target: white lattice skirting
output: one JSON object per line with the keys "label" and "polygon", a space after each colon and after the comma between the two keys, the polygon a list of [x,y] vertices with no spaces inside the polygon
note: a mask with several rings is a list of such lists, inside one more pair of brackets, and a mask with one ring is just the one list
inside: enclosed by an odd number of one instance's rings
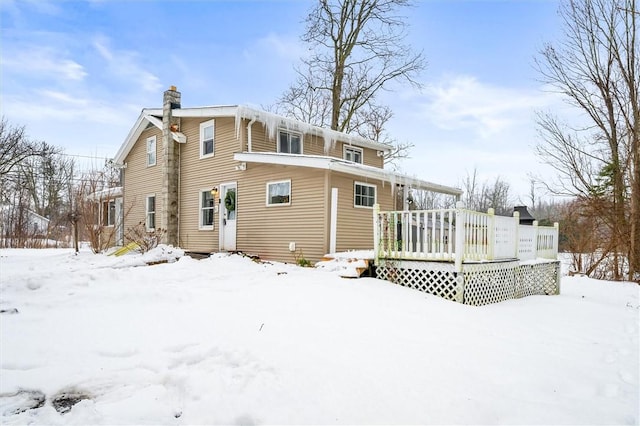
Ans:
{"label": "white lattice skirting", "polygon": [[560,277],[559,273],[560,265],[559,261],[552,261],[536,263],[521,263],[517,261],[486,263],[466,263],[462,265],[462,274],[457,274],[453,263],[439,262],[405,261],[381,260],[376,270],[376,277],[447,299],[471,305],[483,305],[533,295],[546,295],[559,294]]}

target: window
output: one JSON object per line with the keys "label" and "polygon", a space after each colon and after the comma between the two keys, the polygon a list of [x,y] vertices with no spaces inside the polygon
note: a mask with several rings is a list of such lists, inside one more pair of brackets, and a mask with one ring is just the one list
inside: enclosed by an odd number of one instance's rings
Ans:
{"label": "window", "polygon": [[102,224],[104,226],[115,226],[115,200],[111,200],[109,201],[104,201],[102,204],[103,208],[102,213],[102,219],[103,217]]}
{"label": "window", "polygon": [[214,120],[210,120],[200,124],[200,158],[210,157],[214,155]]}
{"label": "window", "polygon": [[354,206],[359,207],[371,207],[375,204],[376,198],[376,186],[363,183],[355,182],[354,185]]}
{"label": "window", "polygon": [[155,229],[156,209],[156,199],[155,195],[151,195],[146,197],[146,222],[145,222],[147,230],[151,231]]}
{"label": "window", "polygon": [[147,138],[146,144],[147,162],[147,166],[152,166],[156,165],[156,136],[152,136],[152,137]]}
{"label": "window", "polygon": [[291,180],[282,181],[272,182],[267,183],[267,206],[282,205],[290,205],[291,197]]}
{"label": "window", "polygon": [[214,224],[214,211],[215,201],[212,194],[210,189],[200,191],[200,214],[199,229],[206,230],[213,230]]}
{"label": "window", "polygon": [[300,134],[292,133],[284,131],[280,131],[279,133],[278,152],[285,153],[298,154],[302,154],[302,142]]}
{"label": "window", "polygon": [[363,160],[362,161],[363,155],[363,150],[360,148],[345,145],[343,149],[343,154],[344,152],[343,158],[348,161],[362,164]]}

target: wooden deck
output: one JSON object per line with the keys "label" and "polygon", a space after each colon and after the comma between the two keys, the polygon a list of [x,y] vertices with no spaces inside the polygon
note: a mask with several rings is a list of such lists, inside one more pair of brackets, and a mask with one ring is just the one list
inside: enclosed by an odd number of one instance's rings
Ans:
{"label": "wooden deck", "polygon": [[503,261],[514,260],[524,261],[538,259],[556,259],[558,248],[558,223],[551,227],[538,226],[537,221],[530,225],[520,225],[517,211],[512,217],[494,215],[492,208],[486,213],[464,209],[461,205],[454,209],[391,211],[382,212],[376,204],[374,208],[374,252],[376,263],[381,259],[434,261],[453,262],[460,272],[462,263]]}
{"label": "wooden deck", "polygon": [[468,210],[459,205],[454,209],[394,211],[381,212],[378,206],[374,206],[374,259],[377,277],[405,286],[466,304],[479,305],[532,295],[560,294],[560,265],[557,259],[558,245],[558,223],[551,227],[538,226],[537,221],[530,225],[520,225],[518,213],[511,217],[495,215],[491,209],[486,213]]}

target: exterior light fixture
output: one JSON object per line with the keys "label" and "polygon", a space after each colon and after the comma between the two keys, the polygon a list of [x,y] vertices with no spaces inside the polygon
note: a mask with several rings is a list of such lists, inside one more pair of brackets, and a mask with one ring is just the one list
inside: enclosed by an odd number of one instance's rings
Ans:
{"label": "exterior light fixture", "polygon": [[214,186],[211,190],[210,192],[213,198],[216,199],[217,199],[218,195],[218,187],[216,187]]}
{"label": "exterior light fixture", "polygon": [[409,190],[408,196],[406,200],[409,205],[412,205],[414,202],[413,196],[411,190]]}

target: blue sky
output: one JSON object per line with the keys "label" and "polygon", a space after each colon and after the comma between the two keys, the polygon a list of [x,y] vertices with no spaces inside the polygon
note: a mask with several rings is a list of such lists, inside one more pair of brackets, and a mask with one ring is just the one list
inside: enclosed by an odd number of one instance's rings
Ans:
{"label": "blue sky", "polygon": [[[304,30],[304,19],[313,2],[309,0],[172,1],[50,0],[4,0],[0,2],[1,34],[1,110],[11,124],[26,125],[29,136],[64,148],[67,154],[103,157],[113,157],[143,107],[160,107],[163,91],[173,84],[182,92],[182,106],[229,104],[271,105],[294,78],[293,66],[306,51],[298,39]],[[396,113],[388,129],[395,139],[415,143],[410,159],[401,162],[401,172],[443,184],[456,185],[476,167],[482,180],[501,177],[510,183],[516,200],[528,193],[528,172],[549,176],[549,169],[539,163],[533,148],[536,142],[534,111],[561,109],[557,97],[544,90],[533,67],[533,57],[545,41],[557,41],[561,34],[557,0],[423,0],[407,11],[410,45],[424,52],[429,65],[420,78],[425,88],[420,92],[407,87],[396,87],[382,96]]]}

